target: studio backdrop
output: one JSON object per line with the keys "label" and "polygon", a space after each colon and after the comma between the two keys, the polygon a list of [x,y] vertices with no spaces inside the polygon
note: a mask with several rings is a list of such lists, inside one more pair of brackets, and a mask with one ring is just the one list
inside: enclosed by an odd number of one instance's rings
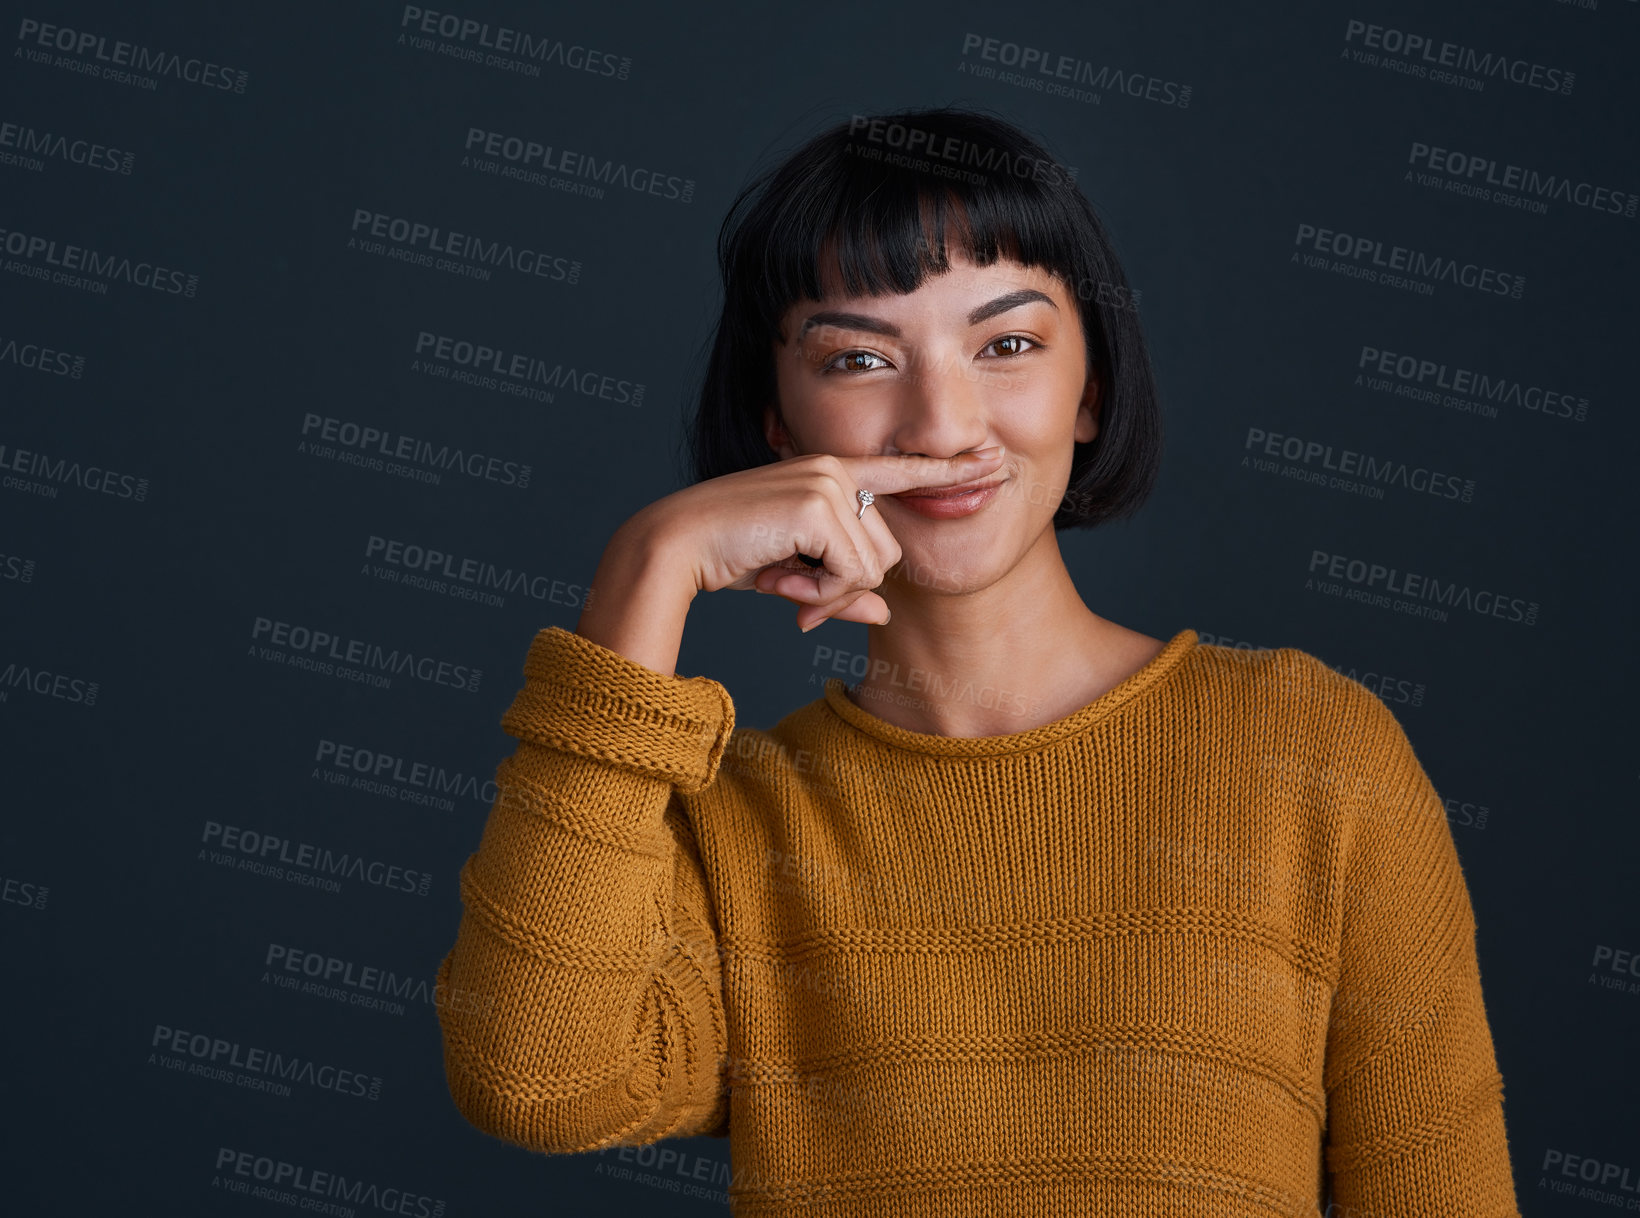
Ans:
{"label": "studio backdrop", "polygon": [[[580,1156],[533,1156],[469,1127],[446,1092],[432,978],[461,917],[457,872],[477,844],[511,740],[499,727],[538,629],[575,626],[609,534],[638,508],[687,484],[680,441],[719,300],[713,245],[725,208],[746,180],[827,126],[898,108],[951,104],[994,112],[1040,139],[1107,222],[1131,285],[1109,303],[1142,319],[1166,410],[1161,482],[1135,519],[1060,537],[1070,572],[1095,613],[1164,640],[1186,626],[1225,647],[1300,647],[1370,688],[1394,711],[1443,799],[1477,914],[1479,955],[1523,1212],[1573,1217],[1640,1208],[1640,918],[1636,911],[1634,490],[1640,4],[1625,0],[1287,5],[1131,4],[546,5],[470,0],[453,9],[391,4],[143,5],[7,2],[0,81],[0,930],[5,944],[4,1212],[480,1215],[727,1214],[728,1142],[708,1137]],[[678,671],[724,682],[742,724],[764,727],[865,668],[866,627],[834,621],[801,635],[787,600],[720,591],[694,601]],[[882,130],[877,153],[960,173],[903,132]]]}

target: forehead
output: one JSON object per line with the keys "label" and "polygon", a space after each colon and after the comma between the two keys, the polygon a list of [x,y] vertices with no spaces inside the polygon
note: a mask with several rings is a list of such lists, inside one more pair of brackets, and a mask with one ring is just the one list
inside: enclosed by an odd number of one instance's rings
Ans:
{"label": "forehead", "polygon": [[[910,293],[851,293],[846,290],[840,266],[835,258],[822,258],[819,269],[823,294],[819,302],[831,306],[846,304],[856,306],[876,305],[881,308],[895,303],[940,298],[978,302],[1020,288],[1033,288],[1051,295],[1064,308],[1069,296],[1058,276],[1042,267],[1024,264],[1004,255],[987,265],[978,264],[960,245],[948,249],[948,271],[931,270],[921,284]],[[786,314],[787,320],[816,302],[800,300],[791,305]]]}

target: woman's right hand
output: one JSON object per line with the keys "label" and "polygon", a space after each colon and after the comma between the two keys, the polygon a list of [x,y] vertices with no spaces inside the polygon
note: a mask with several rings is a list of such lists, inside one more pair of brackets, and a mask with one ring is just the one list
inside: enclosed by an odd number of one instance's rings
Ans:
{"label": "woman's right hand", "polygon": [[[780,596],[799,605],[797,624],[806,631],[829,617],[878,625],[889,619],[888,605],[874,590],[901,557],[901,549],[877,505],[860,512],[855,490],[868,489],[880,497],[915,488],[956,485],[999,470],[1004,451],[999,446],[956,457],[804,454],[700,482],[656,501],[641,513],[664,540],[670,558],[694,573],[696,591],[752,590]],[[798,553],[821,560],[817,568],[797,557]]]}

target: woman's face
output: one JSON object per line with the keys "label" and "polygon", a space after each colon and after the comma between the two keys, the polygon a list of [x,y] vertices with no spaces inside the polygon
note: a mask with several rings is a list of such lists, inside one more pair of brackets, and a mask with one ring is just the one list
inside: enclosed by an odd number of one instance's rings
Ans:
{"label": "woman's face", "polygon": [[843,296],[833,274],[821,301],[799,301],[783,318],[776,358],[779,410],[765,411],[767,441],[781,457],[823,452],[842,456],[911,454],[945,458],[1000,443],[1006,450],[1002,467],[982,480],[1003,482],[982,508],[968,515],[938,519],[918,513],[899,499],[880,495],[870,510],[879,510],[903,551],[903,562],[889,578],[930,590],[975,591],[1006,575],[1032,546],[1052,537],[1052,520],[1068,485],[1074,441],[1091,442],[1098,430],[1099,385],[1089,373],[1078,305],[1061,281],[1046,271],[1004,259],[982,268],[953,248],[950,272],[929,277],[918,290],[905,295]]}

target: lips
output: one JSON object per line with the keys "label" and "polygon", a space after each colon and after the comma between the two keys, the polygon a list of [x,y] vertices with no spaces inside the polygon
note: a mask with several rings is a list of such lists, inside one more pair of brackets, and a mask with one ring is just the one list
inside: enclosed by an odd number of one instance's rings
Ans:
{"label": "lips", "polygon": [[978,479],[965,483],[948,486],[924,488],[916,488],[893,494],[892,498],[948,498],[999,485],[1004,479],[992,478],[990,479]]}

